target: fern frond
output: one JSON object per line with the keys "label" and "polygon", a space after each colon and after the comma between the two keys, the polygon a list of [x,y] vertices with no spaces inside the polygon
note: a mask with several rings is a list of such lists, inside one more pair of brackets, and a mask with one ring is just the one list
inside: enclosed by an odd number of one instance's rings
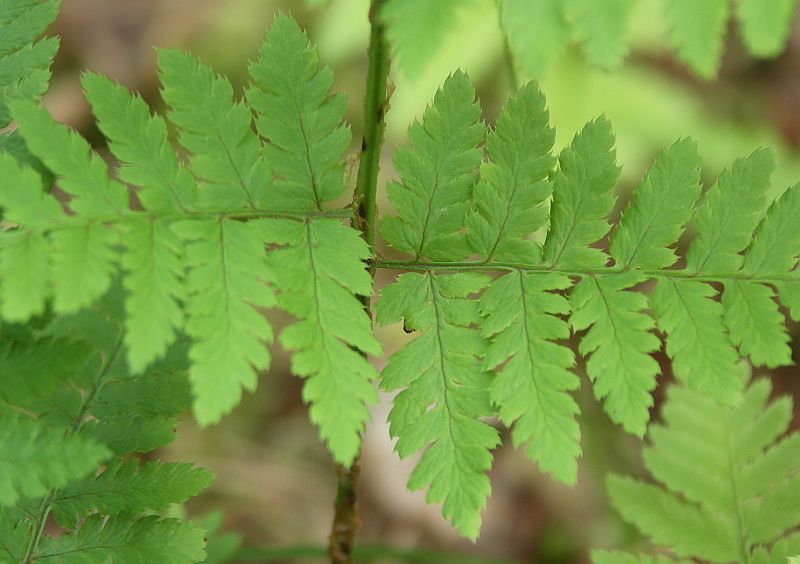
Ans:
{"label": "fern frond", "polygon": [[500,0],[501,22],[508,41],[509,47],[514,55],[514,64],[521,69],[529,76],[543,76],[554,59],[563,51],[569,37],[569,26],[561,0]]}
{"label": "fern frond", "polygon": [[80,479],[95,469],[99,463],[110,456],[110,451],[103,445],[84,437],[74,435],[64,438],[64,429],[50,427],[30,417],[3,407],[0,411],[0,457],[4,461],[0,470],[0,504],[13,505],[21,497],[35,498],[44,496],[49,489],[63,486],[73,480]]}
{"label": "fern frond", "polygon": [[550,218],[550,227],[544,247],[544,261],[555,266],[603,267],[608,259],[607,254],[599,249],[589,247],[607,234],[610,226],[605,218],[614,207],[615,198],[612,192],[621,171],[615,164],[614,140],[610,122],[604,118],[599,118],[585,126],[568,147],[563,150],[559,157],[559,169],[553,181],[553,199]]}
{"label": "fern frond", "polygon": [[554,131],[549,126],[544,96],[533,83],[529,83],[510,99],[507,108],[499,115],[495,130],[489,132],[486,143],[487,151],[490,162],[483,165],[480,180],[475,187],[473,195],[474,209],[468,213],[465,224],[468,229],[468,240],[472,248],[486,261],[501,260],[531,263],[541,262],[541,247],[529,237],[547,223],[547,209],[545,204],[553,190],[548,178],[555,164],[551,152],[554,141]]}
{"label": "fern frond", "polygon": [[190,153],[190,169],[200,182],[197,205],[202,209],[259,209],[264,207],[271,182],[271,172],[268,162],[262,158],[262,146],[251,127],[252,117],[251,111],[243,102],[234,100],[233,87],[227,79],[218,75],[210,68],[191,55],[174,49],[161,49],[158,54],[158,70],[162,85],[162,96],[171,109],[168,114],[169,120],[178,127],[180,144]]}
{"label": "fern frond", "polygon": [[458,14],[458,9],[475,1],[473,0],[440,0],[436,2],[430,2],[426,0],[388,0],[383,6],[378,16],[385,22],[387,37],[393,49],[394,58],[405,73],[414,79],[419,76],[431,54],[441,47],[448,34],[456,28],[455,24]]}
{"label": "fern frond", "polygon": [[[88,143],[76,133],[54,122],[47,111],[28,102],[15,101],[11,106],[18,125],[32,153],[44,163],[58,178],[59,186],[72,197],[69,208],[89,220],[128,214],[128,191],[123,185],[109,177],[107,166],[98,155],[93,154]],[[115,268],[114,262],[118,233],[96,221],[59,221],[62,228],[51,232],[52,258],[50,279],[53,286],[54,309],[60,313],[72,313],[91,304],[110,288]],[[54,201],[55,197],[42,195],[42,199]]]}
{"label": "fern frond", "polygon": [[397,282],[383,289],[377,307],[377,322],[385,324],[403,320],[407,330],[420,331],[420,336],[391,357],[382,374],[381,387],[388,391],[402,390],[396,397],[389,418],[391,435],[398,438],[396,449],[402,459],[425,449],[407,484],[413,490],[428,487],[427,500],[432,503],[443,503],[442,512],[463,535],[473,540],[477,538],[481,521],[480,512],[491,489],[486,473],[491,466],[492,458],[490,450],[499,444],[498,432],[480,419],[492,414],[488,393],[491,378],[479,362],[487,344],[471,326],[479,321],[478,303],[468,297],[481,291],[490,282],[487,276],[470,273],[443,276],[409,273],[399,277]]}
{"label": "fern frond", "polygon": [[566,299],[553,292],[572,286],[569,278],[557,275],[537,276],[519,271],[494,280],[481,297],[482,334],[491,341],[484,355],[484,367],[492,371],[504,363],[491,385],[490,395],[505,425],[513,425],[513,444],[518,447],[525,444],[528,457],[537,462],[542,471],[550,473],[557,479],[571,485],[577,481],[577,458],[580,454],[580,431],[576,418],[579,408],[568,392],[578,387],[578,377],[570,371],[575,361],[571,349],[554,341],[569,338],[569,326],[557,316],[569,314],[570,306]]}
{"label": "fern frond", "polygon": [[214,477],[210,473],[191,464],[149,462],[141,467],[137,461],[130,460],[125,462],[111,464],[98,476],[92,476],[72,483],[58,491],[52,501],[52,511],[59,524],[72,528],[76,526],[78,517],[96,511],[103,515],[163,510],[173,503],[181,503],[198,494],[208,486]]}
{"label": "fern frond", "polygon": [[266,283],[271,277],[260,232],[255,224],[223,219],[209,219],[181,223],[174,226],[186,243],[186,265],[189,269],[186,280],[187,297],[186,308],[187,313],[186,332],[195,341],[189,353],[192,364],[190,375],[195,396],[194,411],[201,425],[216,422],[240,401],[242,387],[251,391],[256,387],[256,370],[268,368],[270,355],[263,343],[272,341],[273,334],[271,326],[257,308],[274,306],[276,297]]}
{"label": "fern frond", "polygon": [[740,0],[736,4],[736,12],[741,25],[742,35],[750,51],[755,55],[762,57],[773,57],[779,55],[784,48],[790,32],[792,17],[797,4],[796,0],[776,0],[767,4],[762,3],[755,0]]}
{"label": "fern frond", "polygon": [[281,343],[293,352],[292,369],[294,373],[307,379],[303,389],[303,399],[311,404],[310,415],[336,460],[347,467],[351,464],[360,449],[360,435],[369,416],[367,405],[376,402],[377,398],[372,382],[376,376],[375,369],[359,352],[379,356],[382,348],[372,334],[370,320],[357,296],[367,297],[372,293],[371,280],[364,262],[370,255],[370,250],[357,231],[332,219],[319,219],[303,222],[274,220],[262,223],[265,241],[279,246],[268,255],[271,270],[282,274],[275,278],[281,307],[299,320],[281,333]]}
{"label": "fern frond", "polygon": [[39,550],[34,556],[34,560],[52,560],[68,564],[104,563],[109,561],[128,562],[157,562],[167,564],[186,564],[202,561],[205,555],[204,531],[196,525],[174,519],[159,519],[156,515],[132,519],[126,516],[107,519],[97,516],[93,516],[86,519],[77,532],[63,535],[57,539],[47,538],[42,542]]}
{"label": "fern frond", "polygon": [[[433,132],[445,107],[452,123],[475,107],[471,94],[460,97],[460,112],[453,102],[451,77],[420,124],[412,125],[414,148],[399,148],[396,159],[403,184],[393,184],[389,191],[400,217],[384,218],[384,236],[394,248],[417,258],[410,260],[378,260],[376,265],[420,272],[403,292],[387,287],[377,305],[385,320],[405,319],[406,329],[418,326],[419,304],[429,302],[432,290],[418,281],[446,279],[446,272],[463,274],[496,273],[481,298],[480,319],[471,322],[489,343],[481,355],[486,369],[497,371],[487,393],[504,423],[514,426],[512,436],[542,468],[564,482],[572,483],[580,450],[575,405],[568,392],[577,387],[572,356],[557,342],[567,336],[559,316],[568,316],[595,391],[611,418],[636,436],[645,434],[660,366],[652,356],[661,347],[655,328],[662,331],[675,376],[688,386],[732,407],[741,400],[742,381],[735,376],[741,354],[757,365],[778,366],[792,363],[788,335],[775,292],[795,317],[800,316],[800,281],[796,269],[800,248],[800,233],[795,220],[800,202],[797,188],[791,188],[765,211],[773,156],[763,149],[735,162],[700,199],[700,160],[693,140],[680,139],[658,156],[613,230],[608,219],[615,205],[614,186],[619,175],[610,124],[603,117],[588,124],[560,154],[557,171],[549,175],[549,135],[543,101],[534,85],[524,87],[488,134],[487,157],[478,180],[463,168],[463,186],[437,185],[442,176],[425,172],[442,156],[472,153],[473,145],[449,143],[445,154]],[[422,233],[437,231],[458,242],[449,248],[459,250],[464,231],[471,250],[450,254],[422,250]],[[541,254],[536,231],[546,223],[543,204],[552,189],[550,224]],[[675,250],[689,223],[697,232],[684,259]],[[425,369],[410,346],[396,354],[418,374]],[[465,217],[459,210],[472,181],[472,208]],[[402,389],[410,383],[400,380],[391,389]],[[557,294],[569,292],[569,302]],[[464,260],[477,254],[480,260]]]}
{"label": "fern frond", "polygon": [[418,259],[423,256],[433,259],[456,260],[468,257],[472,253],[462,231],[482,153],[477,147],[484,139],[485,131],[480,119],[480,108],[475,99],[475,92],[465,74],[457,72],[448,79],[426,111],[422,123],[416,121],[409,129],[409,136],[412,146],[399,148],[393,156],[402,183],[391,182],[387,187],[388,195],[398,214],[382,218],[381,233],[388,243],[397,249]]}
{"label": "fern frond", "polygon": [[320,64],[318,53],[295,21],[287,16],[279,15],[275,19],[261,47],[258,60],[249,66],[254,85],[247,90],[248,102],[257,114],[256,125],[259,133],[268,143],[265,147],[265,153],[277,176],[267,204],[270,209],[286,209],[300,211],[323,209],[323,205],[339,197],[345,189],[343,178],[343,156],[350,146],[351,138],[350,128],[342,124],[346,111],[346,100],[342,94],[328,95],[334,78],[330,69]]}
{"label": "fern frond", "polygon": [[[664,423],[650,427],[650,445],[644,449],[645,464],[652,475],[667,488],[614,475],[607,480],[612,503],[625,519],[633,524],[658,544],[668,547],[678,556],[717,562],[748,562],[764,561],[766,546],[800,524],[796,509],[796,500],[800,490],[796,476],[800,463],[796,434],[786,435],[791,420],[792,403],[785,397],[769,404],[770,384],[765,380],[756,380],[747,390],[740,405],[733,407],[720,405],[701,393],[673,385],[663,412]],[[600,558],[598,562],[620,562],[624,560]]]}
{"label": "fern frond", "polygon": [[[50,66],[60,43],[56,37],[35,41],[54,20],[58,12],[59,6],[58,0],[39,1],[27,0],[6,0],[0,7],[0,129],[5,128],[11,120],[7,102],[17,99],[36,100],[42,96],[46,90],[50,79]],[[7,135],[0,135],[1,140]]]}
{"label": "fern frond", "polygon": [[700,195],[700,170],[701,160],[694,142],[687,138],[675,143],[663,152],[648,171],[639,187],[635,191],[636,197],[625,211],[609,239],[610,252],[617,266],[650,269],[670,268],[678,259],[673,247],[678,241],[685,226],[692,217],[695,204]]}
{"label": "fern frond", "polygon": [[665,7],[665,17],[669,30],[669,38],[676,50],[678,58],[685,63],[700,76],[706,78],[713,78],[716,74],[721,58],[727,21],[730,13],[730,2],[726,0],[709,0],[702,2],[695,2],[691,0],[670,0]]}
{"label": "fern frond", "polygon": [[579,350],[587,359],[587,373],[594,383],[594,394],[599,399],[605,398],[605,409],[614,422],[622,424],[627,431],[643,437],[649,418],[649,409],[653,404],[651,393],[656,385],[656,377],[660,370],[658,364],[650,354],[660,349],[660,341],[652,332],[656,324],[647,312],[647,299],[642,294],[629,290],[646,279],[636,272],[626,275],[584,277],[574,288],[570,297],[572,313],[570,323],[576,331],[589,330],[581,341]]}
{"label": "fern frond", "polygon": [[627,34],[629,22],[636,0],[569,0],[564,4],[568,19],[572,25],[572,35],[581,44],[589,62],[601,68],[612,68],[620,64],[627,53]]}

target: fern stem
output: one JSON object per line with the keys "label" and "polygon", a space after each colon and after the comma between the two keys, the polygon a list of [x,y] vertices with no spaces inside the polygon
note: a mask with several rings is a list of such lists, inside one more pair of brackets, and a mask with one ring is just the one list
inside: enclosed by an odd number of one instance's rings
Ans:
{"label": "fern stem", "polygon": [[[120,337],[110,355],[103,361],[101,369],[91,387],[87,392],[73,421],[73,425],[64,435],[68,436],[80,432],[85,422],[87,414],[111,367],[122,349],[123,338]],[[52,508],[52,503],[57,494],[57,490],[50,490],[41,502],[34,521],[33,533],[29,540],[22,563],[29,564],[34,561],[34,554],[42,537],[46,523]]]}
{"label": "fern stem", "polygon": [[[384,27],[379,12],[385,0],[372,0],[369,14],[371,33],[368,55],[369,64],[364,106],[364,128],[355,197],[356,216],[352,224],[361,231],[363,238],[374,252],[375,235],[377,182],[385,127],[385,112],[388,101],[387,85],[390,62]],[[337,491],[334,509],[334,518],[330,535],[328,553],[333,564],[346,564],[351,563],[359,524],[357,502],[357,486],[360,474],[360,453],[349,468],[337,464]],[[361,302],[371,318],[369,297],[364,297]],[[374,269],[370,266],[370,274],[374,276]]]}
{"label": "fern stem", "polygon": [[385,111],[388,103],[387,86],[390,63],[388,46],[386,42],[384,26],[378,13],[385,0],[373,0],[370,11],[371,33],[369,52],[369,66],[364,105],[364,127],[356,190],[357,213],[362,233],[369,246],[374,249],[376,209],[377,180],[380,166],[381,150],[385,127]]}
{"label": "fern stem", "polygon": [[[476,271],[508,271],[517,270],[532,273],[553,273],[576,277],[620,274],[627,271],[612,267],[589,269],[566,269],[555,267],[545,263],[533,264],[506,262],[483,262],[411,261],[376,259],[371,262],[371,268],[422,272],[442,270],[463,272]],[[755,275],[741,271],[719,273],[699,274],[686,270],[655,270],[635,269],[649,278],[688,279],[702,282],[721,283],[737,280],[774,284],[784,282],[797,282],[800,278],[797,273],[771,273],[763,275]]]}

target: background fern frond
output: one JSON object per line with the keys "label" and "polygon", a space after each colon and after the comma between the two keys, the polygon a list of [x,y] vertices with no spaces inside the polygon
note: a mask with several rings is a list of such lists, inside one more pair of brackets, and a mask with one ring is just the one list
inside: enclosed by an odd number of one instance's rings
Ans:
{"label": "background fern frond", "polygon": [[[650,473],[667,488],[615,475],[609,477],[608,486],[612,502],[622,516],[659,544],[670,548],[677,556],[698,558],[714,562],[763,562],[768,545],[800,524],[796,509],[788,510],[799,490],[796,474],[800,466],[796,434],[786,435],[791,418],[792,404],[786,396],[768,404],[771,388],[768,380],[757,380],[749,386],[740,405],[733,407],[720,405],[702,394],[682,387],[672,386],[663,412],[664,422],[650,429],[650,445],[644,449],[644,462]],[[787,546],[793,537],[787,537],[788,542],[776,543],[773,548],[783,559],[795,553]],[[625,562],[624,559],[602,554],[594,559],[598,562]]]}

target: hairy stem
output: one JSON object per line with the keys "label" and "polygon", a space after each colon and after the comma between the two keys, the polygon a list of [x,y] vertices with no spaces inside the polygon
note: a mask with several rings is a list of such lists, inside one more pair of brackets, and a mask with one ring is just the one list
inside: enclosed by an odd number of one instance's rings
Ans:
{"label": "hairy stem", "polygon": [[[371,36],[368,54],[369,64],[364,106],[364,129],[354,203],[358,214],[353,223],[361,232],[363,238],[374,251],[375,234],[377,181],[380,164],[381,150],[385,127],[385,112],[388,101],[387,86],[390,61],[383,25],[379,12],[385,0],[372,0],[370,10]],[[328,552],[333,564],[351,564],[359,524],[357,504],[357,486],[360,473],[360,454],[349,468],[338,465],[336,469],[338,482],[333,521]],[[362,302],[366,311],[371,316],[369,297],[364,297]],[[370,266],[370,273],[374,275],[374,269]]]}
{"label": "hairy stem", "polygon": [[416,261],[374,259],[371,263],[372,269],[386,269],[421,272],[436,271],[450,271],[463,272],[480,271],[487,272],[522,271],[529,273],[554,273],[573,277],[577,277],[619,274],[630,271],[636,271],[650,278],[682,279],[723,284],[727,281],[736,280],[774,284],[785,282],[795,282],[799,279],[795,273],[780,273],[752,274],[740,271],[712,273],[696,273],[688,270],[672,269],[623,269],[616,267],[605,267],[588,269],[572,268],[562,268],[545,263],[534,264],[497,261],[490,262]]}
{"label": "hairy stem", "polygon": [[371,33],[369,52],[369,66],[364,105],[364,128],[355,197],[359,226],[367,243],[374,249],[375,233],[377,181],[380,166],[381,150],[385,127],[385,112],[388,102],[387,87],[389,68],[389,49],[386,42],[384,26],[378,13],[385,0],[372,0],[370,13]]}
{"label": "hairy stem", "polygon": [[[122,348],[122,339],[121,336],[108,358],[103,359],[102,365],[97,377],[83,399],[77,414],[70,429],[66,432],[66,436],[80,432],[85,422],[87,413],[91,407],[98,392],[102,387],[110,368],[114,363]],[[31,535],[22,563],[29,564],[35,561],[34,555],[43,535],[44,529],[52,507],[52,502],[56,495],[56,490],[50,490],[42,501],[35,517]]]}

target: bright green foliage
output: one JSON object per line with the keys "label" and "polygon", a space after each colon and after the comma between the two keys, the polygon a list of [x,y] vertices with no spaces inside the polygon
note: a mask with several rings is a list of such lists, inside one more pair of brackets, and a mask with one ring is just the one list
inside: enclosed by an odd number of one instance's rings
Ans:
{"label": "bright green foliage", "polygon": [[402,183],[391,182],[387,187],[389,197],[399,215],[382,218],[381,232],[386,241],[399,250],[418,258],[424,256],[432,259],[455,260],[466,258],[472,253],[461,230],[481,160],[481,152],[476,146],[483,141],[485,130],[480,120],[480,108],[475,99],[475,92],[465,74],[458,72],[449,78],[425,113],[423,123],[416,122],[408,129],[412,147],[402,147],[395,152],[395,165]]}
{"label": "bright green foliage", "polygon": [[[22,326],[2,325],[2,338],[0,394],[4,406],[0,412],[0,457],[4,461],[0,470],[0,561],[33,561],[55,559],[72,562],[107,561],[109,555],[127,562],[161,562],[183,553],[183,563],[203,560],[203,531],[191,524],[148,517],[140,519],[142,513],[160,510],[198,494],[212,481],[210,473],[187,464],[150,462],[141,467],[131,451],[147,451],[173,441],[177,415],[189,407],[190,397],[186,375],[185,347],[172,346],[167,357],[140,375],[131,375],[122,356],[121,292],[114,290],[100,305],[73,315],[43,321],[35,333]],[[60,536],[44,535],[38,543],[30,540],[50,511],[62,527]],[[137,437],[124,448],[122,437]],[[103,552],[124,549],[134,552]]]}
{"label": "bright green foliage", "polygon": [[774,169],[774,154],[768,150],[758,150],[746,158],[737,160],[732,167],[723,173],[716,184],[707,192],[703,205],[693,219],[698,233],[687,253],[687,270],[694,273],[723,272],[734,272],[742,267],[743,259],[740,254],[748,245],[764,211],[770,176]]}
{"label": "bright green foliage", "polygon": [[676,48],[678,57],[702,77],[711,78],[716,74],[722,53],[725,31],[730,8],[730,0],[707,0],[703,2],[696,2],[692,0],[671,0],[666,6],[665,15],[670,31],[670,41]]}
{"label": "bright green foliage", "polygon": [[280,14],[275,20],[261,48],[259,59],[249,67],[254,84],[247,92],[248,101],[257,114],[256,125],[259,133],[268,143],[263,149],[277,176],[273,189],[265,205],[271,209],[286,209],[295,211],[322,210],[324,204],[338,198],[344,190],[342,158],[350,145],[351,137],[349,128],[342,124],[346,109],[346,100],[342,94],[328,95],[334,78],[329,68],[321,65],[316,50],[294,20]]}
{"label": "bright green foliage", "polygon": [[[570,337],[565,317],[577,338],[595,394],[612,420],[639,437],[645,435],[660,367],[652,355],[662,347],[655,327],[663,332],[674,375],[688,386],[730,406],[741,400],[742,381],[735,376],[741,355],[756,365],[781,366],[792,363],[788,335],[775,292],[797,317],[800,306],[800,280],[794,274],[800,248],[798,189],[792,188],[765,211],[773,154],[763,149],[735,162],[701,198],[700,161],[694,142],[682,138],[664,151],[647,173],[615,228],[608,222],[615,206],[614,186],[619,175],[610,123],[602,117],[588,124],[560,154],[555,172],[550,154],[552,135],[542,97],[534,85],[526,85],[509,103],[486,138],[486,156],[476,181],[480,140],[465,134],[477,118],[473,96],[457,75],[447,81],[422,120],[411,127],[412,146],[399,149],[395,157],[402,182],[390,185],[389,194],[399,215],[383,219],[383,233],[390,245],[412,257],[390,265],[423,273],[405,275],[382,292],[378,307],[380,322],[404,320],[406,330],[419,329],[423,335],[395,355],[382,375],[384,387],[404,390],[394,404],[392,433],[399,437],[398,450],[403,456],[424,447],[405,411],[439,403],[439,390],[422,388],[427,363],[437,349],[420,352],[422,345],[482,357],[484,370],[496,371],[486,393],[503,423],[512,427],[512,438],[541,469],[570,485],[576,479],[580,432],[575,421],[578,409],[569,393],[578,386],[573,355],[559,341]],[[436,286],[449,270],[460,274],[499,273],[479,298],[479,318],[471,320],[484,340],[465,349],[467,341],[431,343],[436,327],[421,312],[435,310]],[[444,508],[458,528],[477,522],[478,504],[463,499],[460,515],[449,497]],[[683,263],[675,249],[689,222],[696,233]],[[458,298],[471,305],[484,286],[476,285]],[[547,223],[546,201],[552,193],[548,231],[542,245],[536,234]],[[437,233],[449,246],[426,246],[431,233]],[[467,323],[444,308],[440,318],[450,323]],[[443,123],[460,123],[449,137],[440,133]],[[443,168],[450,176],[435,173],[438,161],[458,163]],[[471,194],[471,208],[463,215],[463,201]],[[434,483],[429,497],[442,501]],[[449,188],[442,179],[460,179]]]}
{"label": "bright green foliage", "polygon": [[384,288],[377,310],[378,323],[391,323],[403,320],[407,330],[420,331],[420,336],[390,358],[382,374],[382,387],[388,391],[402,390],[396,397],[389,418],[391,435],[398,438],[396,450],[404,458],[425,449],[409,481],[411,490],[429,487],[427,498],[430,503],[443,503],[443,513],[464,536],[474,540],[480,529],[480,512],[491,489],[486,473],[491,467],[492,458],[490,450],[500,443],[497,431],[480,419],[492,414],[489,398],[490,373],[483,368],[480,359],[487,345],[472,325],[479,321],[478,303],[469,296],[481,291],[490,280],[484,275],[469,273],[438,276],[431,274],[408,273],[399,277],[396,283]]}
{"label": "bright green foliage", "polygon": [[92,440],[79,436],[64,437],[63,429],[49,427],[39,421],[4,408],[0,412],[0,459],[4,460],[0,474],[0,504],[14,505],[21,496],[32,498],[43,497],[49,489],[63,486],[73,480],[84,476],[110,455],[109,449]]}
{"label": "bright green foliage", "polygon": [[187,318],[186,331],[195,342],[189,355],[193,363],[190,375],[196,399],[194,408],[200,424],[215,423],[221,415],[240,403],[241,387],[253,391],[256,386],[256,370],[269,367],[270,355],[263,342],[271,342],[273,334],[271,326],[256,308],[273,306],[276,302],[273,293],[265,283],[271,276],[256,224],[219,219],[206,219],[182,223],[176,226],[180,236],[188,243],[185,258],[189,271],[186,277],[186,284],[189,294],[186,304]]}
{"label": "bright green foliage", "polygon": [[614,139],[609,122],[604,117],[585,125],[568,147],[563,150],[559,158],[559,169],[552,184],[554,194],[550,217],[550,228],[544,248],[544,258],[547,263],[567,267],[573,267],[579,265],[583,268],[602,267],[609,258],[602,250],[588,247],[606,235],[610,227],[605,217],[613,210],[615,200],[613,189],[619,176],[619,169],[615,163]]}
{"label": "bright green foliage", "polygon": [[18,131],[7,127],[12,119],[8,105],[10,101],[17,99],[38,100],[47,90],[50,77],[50,67],[59,45],[58,38],[37,39],[55,18],[59,7],[59,0],[1,0],[0,5],[0,154],[7,153],[19,160],[42,170],[41,163],[31,155]]}
{"label": "bright green foliage", "polygon": [[730,375],[735,372],[738,356],[732,342],[726,333],[723,322],[724,311],[722,305],[714,299],[718,292],[710,285],[693,280],[661,278],[652,294],[651,301],[652,309],[660,328],[666,335],[666,352],[672,360],[674,374],[689,385],[723,401],[734,402],[738,396],[739,382]]}
{"label": "bright green foliage", "polygon": [[261,158],[261,144],[251,128],[252,117],[250,109],[242,103],[234,100],[231,83],[190,55],[176,50],[160,50],[159,55],[159,73],[163,87],[162,96],[170,107],[169,118],[179,129],[179,141],[190,153],[190,167],[195,176],[202,181],[203,189],[198,191],[198,207],[205,209],[257,209],[263,206],[270,180],[269,164]]}
{"label": "bright green foliage", "polygon": [[440,0],[433,2],[426,0],[386,0],[380,14],[387,28],[387,36],[392,47],[394,57],[405,73],[413,77],[419,74],[424,64],[442,44],[448,33],[455,29],[459,8],[471,4],[475,0]]}
{"label": "bright green foliage", "polygon": [[[11,186],[0,194],[7,219],[15,224],[0,240],[0,266],[16,275],[4,278],[1,292],[3,318],[21,322],[44,312],[49,301],[57,314],[72,313],[97,302],[120,276],[125,290],[125,353],[133,373],[141,373],[163,356],[183,332],[190,338],[189,357],[195,416],[202,425],[216,422],[240,401],[242,389],[254,390],[258,372],[268,369],[273,332],[262,311],[279,304],[302,320],[284,335],[283,343],[298,353],[293,362],[296,373],[308,378],[304,395],[312,405],[311,414],[338,461],[349,465],[359,449],[361,429],[368,418],[366,404],[375,400],[374,371],[358,352],[381,354],[358,296],[371,295],[371,279],[363,266],[370,253],[355,231],[333,219],[306,222],[345,190],[343,156],[350,143],[349,129],[341,123],[346,105],[342,95],[328,96],[333,77],[295,21],[279,15],[263,43],[260,60],[251,66],[254,84],[247,92],[248,103],[235,99],[230,82],[188,54],[169,49],[159,52],[159,68],[169,119],[177,128],[179,141],[189,155],[186,167],[169,144],[165,119],[151,113],[143,100],[103,77],[89,73],[82,78],[85,92],[113,154],[121,162],[117,181],[84,139],[53,121],[46,111],[29,103],[13,102],[15,118],[29,147],[56,175],[59,187],[70,196],[68,215],[35,173],[0,155],[0,170]],[[165,440],[170,426],[161,420],[144,421],[136,413],[92,426],[92,432],[117,451],[149,449]],[[140,208],[132,204],[126,185],[133,185]],[[269,243],[288,246],[268,254]],[[349,214],[338,209],[330,214],[340,218]],[[276,238],[275,232],[295,226]]]}
{"label": "bright green foliage", "polygon": [[124,562],[134,564],[148,564],[154,562],[169,564],[185,564],[202,561],[204,557],[204,531],[196,525],[172,519],[160,519],[152,515],[131,520],[128,516],[105,520],[98,516],[92,516],[85,521],[76,533],[66,534],[57,539],[47,539],[33,561],[55,561],[66,564],[79,564],[115,562]]}
{"label": "bright green foliage", "polygon": [[[633,524],[657,544],[670,548],[676,556],[714,562],[785,562],[787,557],[797,553],[798,535],[778,540],[800,524],[796,501],[800,491],[797,473],[800,468],[800,436],[786,433],[792,418],[792,403],[786,396],[768,404],[771,388],[767,380],[758,380],[748,388],[739,406],[726,407],[695,391],[676,386],[671,388],[663,413],[664,423],[650,428],[651,444],[643,450],[646,468],[664,487],[615,475],[609,476],[608,485],[612,503],[625,520]],[[593,561],[608,564],[647,561],[616,553],[595,553]]]}
{"label": "bright green foliage", "polygon": [[129,460],[125,462],[109,465],[100,476],[90,476],[58,490],[52,501],[54,517],[61,523],[72,527],[76,525],[76,517],[95,510],[105,515],[117,515],[121,513],[145,510],[163,510],[173,503],[180,503],[193,496],[197,495],[209,485],[212,479],[211,474],[190,464],[164,463],[153,461],[141,466],[135,461]]}
{"label": "bright green foliage", "polygon": [[514,56],[514,64],[528,76],[543,76],[551,63],[564,49],[569,38],[569,26],[562,7],[563,0],[501,0],[500,5],[502,26]]}
{"label": "bright green foliage", "polygon": [[[42,96],[47,89],[50,77],[50,66],[60,43],[57,38],[49,38],[37,41],[56,16],[60,3],[56,0],[41,1],[37,0],[3,0],[0,4],[0,130],[5,127],[12,121],[7,104],[10,100],[21,99],[35,100]],[[0,139],[0,149],[5,150],[9,142],[5,134]]]}
{"label": "bright green foliage", "polygon": [[579,408],[568,392],[578,387],[578,377],[569,370],[575,364],[574,355],[569,348],[555,341],[569,338],[569,325],[557,316],[569,314],[570,306],[566,299],[554,292],[569,287],[572,281],[560,275],[539,276],[518,272],[494,280],[481,298],[481,312],[485,319],[482,325],[483,336],[491,340],[484,356],[484,368],[491,370],[502,366],[491,385],[490,396],[505,424],[513,427],[513,443],[518,447],[524,444],[526,453],[543,470],[559,480],[574,486],[577,479],[580,431],[576,418]]}
{"label": "bright green foliage", "polygon": [[[514,70],[527,77],[542,77],[571,40],[579,44],[589,63],[600,68],[609,69],[619,66],[628,52],[628,34],[633,14],[640,0],[497,0],[499,17],[513,61]],[[663,13],[670,43],[675,50],[677,58],[699,76],[706,79],[714,79],[720,65],[730,16],[735,15],[746,48],[753,57],[773,58],[781,54],[786,46],[797,4],[794,0],[665,0]],[[403,71],[411,78],[418,76],[433,52],[440,48],[448,34],[458,31],[458,8],[471,5],[452,0],[432,2],[421,0],[388,0],[383,11],[390,43]]]}
{"label": "bright green foliage", "polygon": [[660,341],[652,332],[656,324],[647,312],[646,296],[629,290],[646,279],[638,273],[633,272],[621,275],[585,277],[574,288],[570,297],[573,314],[569,322],[576,331],[589,330],[580,342],[579,352],[587,358],[586,371],[593,382],[595,396],[599,399],[606,398],[605,408],[612,420],[623,425],[627,431],[643,437],[649,418],[649,408],[653,405],[651,394],[656,385],[656,375],[660,372],[658,364],[650,354],[660,349]]}
{"label": "bright green foliage", "polygon": [[281,307],[299,320],[281,333],[281,344],[295,353],[292,358],[292,368],[294,373],[307,379],[303,389],[303,399],[311,404],[310,415],[337,461],[345,465],[352,463],[360,448],[360,435],[369,416],[367,404],[376,403],[377,397],[372,382],[377,376],[374,368],[360,353],[381,356],[381,347],[372,334],[371,324],[357,296],[368,297],[372,293],[371,280],[363,261],[371,255],[368,246],[355,230],[331,219],[317,219],[308,221],[275,220],[263,223],[264,240],[280,246],[269,254],[269,264],[273,272],[282,274],[275,279]]}
{"label": "bright green foliage", "polygon": [[700,158],[695,144],[690,139],[683,139],[672,145],[659,156],[636,190],[636,197],[624,212],[610,239],[610,251],[616,265],[624,267],[636,267],[646,269],[668,268],[675,264],[677,257],[672,247],[677,243],[683,229],[693,215],[693,208],[700,194]]}
{"label": "bright green foliage", "polygon": [[635,5],[635,0],[568,0],[563,3],[567,18],[572,24],[572,35],[581,44],[589,62],[601,68],[611,68],[620,64],[627,51],[626,35],[631,13]]}
{"label": "bright green foliage", "polygon": [[748,47],[753,54],[763,57],[771,57],[779,55],[783,50],[789,35],[791,23],[796,5],[796,0],[774,0],[768,3],[760,2],[756,0],[738,0],[736,7],[743,37]]}
{"label": "bright green foliage", "polygon": [[466,218],[469,243],[485,260],[504,260],[534,263],[541,261],[541,247],[528,238],[532,233],[545,226],[547,221],[547,209],[545,203],[553,190],[548,177],[555,163],[551,153],[555,133],[548,125],[548,116],[543,95],[532,82],[521,89],[517,96],[510,100],[508,106],[498,117],[496,128],[488,133],[486,142],[487,152],[491,161],[482,166],[481,177],[474,189],[473,198],[475,207]]}

